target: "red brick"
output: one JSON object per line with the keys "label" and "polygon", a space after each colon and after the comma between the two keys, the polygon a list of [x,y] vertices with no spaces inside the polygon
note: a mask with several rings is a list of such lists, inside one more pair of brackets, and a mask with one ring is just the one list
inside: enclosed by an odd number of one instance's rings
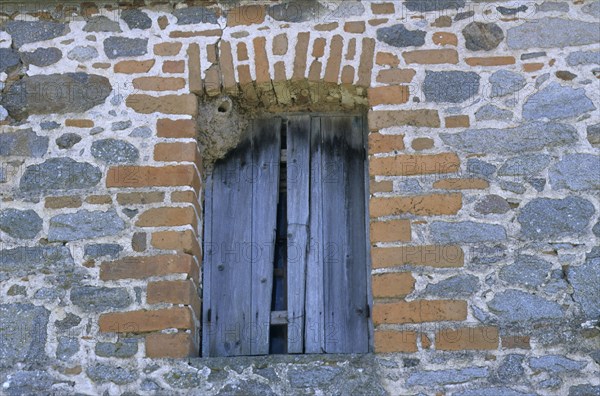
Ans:
{"label": "red brick", "polygon": [[374,324],[392,324],[417,323],[443,321],[462,321],[466,320],[467,314],[467,305],[466,301],[454,300],[420,300],[408,302],[404,301],[390,303],[375,303],[373,309],[373,320]]}
{"label": "red brick", "polygon": [[406,176],[428,174],[434,174],[453,173],[459,171],[460,161],[458,157],[455,153],[442,153],[438,154],[405,154],[387,157],[372,158],[369,165],[371,175],[394,176]]}
{"label": "red brick", "polygon": [[448,194],[433,194],[418,196],[380,197],[372,197],[369,204],[370,208],[370,216],[374,218],[391,215],[411,214],[424,216],[443,215],[450,215],[457,214],[462,206],[462,194],[458,193],[452,193]]}
{"label": "red brick", "polygon": [[195,347],[191,333],[178,332],[173,334],[156,333],[148,334],[145,339],[145,343],[146,357],[151,358],[180,358],[197,356],[197,348]]}
{"label": "red brick", "polygon": [[142,114],[160,113],[169,114],[179,114],[196,116],[198,111],[197,104],[197,96],[193,94],[169,95],[163,95],[158,97],[141,94],[130,94],[126,100],[126,105],[135,111]]}
{"label": "red brick", "polygon": [[456,329],[444,329],[436,332],[435,339],[435,346],[437,350],[455,351],[464,350],[494,350],[498,348],[499,341],[498,328],[496,327],[486,326],[488,327],[464,327]]}
{"label": "red brick", "polygon": [[155,59],[140,61],[135,61],[131,60],[118,62],[114,67],[114,72],[117,73],[130,74],[141,73],[145,73],[149,71],[155,64]]}
{"label": "red brick", "polygon": [[163,202],[164,198],[164,192],[152,191],[154,192],[143,192],[121,193],[117,193],[117,202],[122,205],[131,205],[150,204],[154,203]]}
{"label": "red brick", "polygon": [[151,237],[151,244],[155,249],[169,250],[173,250],[193,255],[199,258],[201,257],[201,251],[197,236],[193,230],[186,230],[184,231],[166,231],[154,232]]}
{"label": "red brick", "polygon": [[398,219],[396,220],[391,220],[380,222],[374,221],[370,223],[370,237],[372,242],[386,242],[407,241],[411,241],[411,229],[410,220],[402,219]]}
{"label": "red brick", "polygon": [[460,246],[452,245],[422,245],[418,246],[388,247],[371,247],[372,263],[373,268],[385,268],[405,265],[422,266],[427,266],[441,268],[451,268],[462,267],[464,264],[464,254]]}
{"label": "red brick", "polygon": [[106,182],[106,187],[154,187],[189,186],[199,190],[200,186],[200,181],[197,169],[194,165],[173,165],[169,166],[156,167],[144,166],[119,166],[109,167]]}
{"label": "red brick", "polygon": [[160,56],[174,56],[178,55],[182,47],[182,43],[178,42],[166,42],[162,43],[154,45],[154,54]]}
{"label": "red brick", "polygon": [[389,86],[370,88],[368,90],[368,98],[370,106],[375,106],[383,104],[403,104],[409,101],[409,87],[407,86],[396,85],[394,86]]}
{"label": "red brick", "polygon": [[369,150],[369,154],[386,153],[404,149],[405,148],[403,140],[404,135],[392,134],[394,135],[389,134],[371,133],[368,137]]}
{"label": "red brick", "polygon": [[188,206],[184,207],[166,207],[152,208],[147,210],[141,214],[135,224],[137,227],[155,227],[191,225],[195,230],[197,225],[197,221],[195,212],[192,206]]}
{"label": "red brick", "polygon": [[154,150],[154,158],[156,161],[175,162],[195,162],[200,168],[200,155],[197,143],[193,142],[186,143],[182,142],[174,142],[172,143],[157,143]]}
{"label": "red brick", "polygon": [[184,274],[198,282],[199,270],[193,256],[186,254],[178,254],[176,255],[165,255],[128,257],[110,262],[102,262],[100,269],[100,279],[104,281],[112,280],[131,279],[143,279],[151,277],[157,277],[174,274]]}
{"label": "red brick", "polygon": [[181,120],[163,119],[159,119],[157,122],[157,136],[165,138],[196,138],[196,125],[194,120],[180,119]]}
{"label": "red brick", "polygon": [[176,307],[172,308],[147,311],[143,310],[126,312],[107,313],[99,316],[99,324],[100,332],[133,333],[139,333],[164,330],[169,328],[186,329],[192,329],[194,325],[192,313],[190,309],[186,307]]}
{"label": "red brick", "polygon": [[191,306],[197,317],[200,315],[200,299],[198,295],[198,287],[190,280],[177,280],[175,281],[165,281],[149,282],[147,289],[147,304],[154,304],[165,303],[187,305]]}
{"label": "red brick", "polygon": [[375,330],[374,335],[375,353],[390,353],[394,352],[407,353],[413,353],[417,351],[416,338],[416,333],[412,331],[379,330]]}
{"label": "red brick", "polygon": [[411,273],[407,272],[400,272],[398,273],[389,273],[373,275],[372,280],[372,290],[374,298],[402,298],[414,291],[415,280]]}
{"label": "red brick", "polygon": [[419,127],[431,127],[435,128],[440,127],[440,120],[437,110],[423,109],[417,110],[394,110],[372,111],[368,112],[368,123],[370,131],[375,131],[394,126],[400,126],[405,125]]}

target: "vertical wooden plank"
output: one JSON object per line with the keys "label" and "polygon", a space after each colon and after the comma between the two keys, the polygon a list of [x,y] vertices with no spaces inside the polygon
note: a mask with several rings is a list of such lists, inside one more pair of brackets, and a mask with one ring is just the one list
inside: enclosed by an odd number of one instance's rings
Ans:
{"label": "vertical wooden plank", "polygon": [[322,260],[323,256],[322,202],[321,188],[322,174],[321,147],[321,118],[313,117],[311,121],[310,163],[309,234],[309,250],[307,264],[305,294],[305,353],[321,353],[325,352],[324,345],[323,290],[324,285]]}
{"label": "vertical wooden plank", "polygon": [[303,353],[304,349],[305,291],[308,251],[309,198],[310,160],[310,148],[311,116],[292,116],[288,117],[287,140],[287,197],[288,229],[288,291],[287,295],[288,327],[288,353]]}
{"label": "vertical wooden plank", "polygon": [[370,216],[369,211],[370,189],[369,169],[368,158],[368,140],[369,130],[365,117],[360,117],[363,142],[363,149],[365,154],[365,158],[363,163],[364,191],[364,224],[366,247],[366,263],[367,295],[368,313],[367,317],[368,327],[368,348],[369,352],[374,352],[374,327],[372,319],[370,321],[373,303],[372,282],[372,277],[371,273],[372,269],[370,234]]}
{"label": "vertical wooden plank", "polygon": [[360,119],[356,117],[325,117],[321,119],[322,191],[322,220],[324,252],[323,263],[323,277],[325,285],[324,301],[325,353],[353,353],[368,352],[368,314],[366,286],[367,282],[366,263],[366,243],[364,211],[364,151]]}
{"label": "vertical wooden plank", "polygon": [[202,336],[201,345],[201,353],[203,357],[209,357],[210,346],[210,342],[214,329],[212,325],[211,310],[211,271],[213,267],[212,259],[215,252],[212,246],[212,223],[213,215],[212,198],[213,194],[212,189],[212,175],[208,175],[205,184],[204,198],[204,203],[203,254],[202,277],[202,297],[203,301],[202,308],[202,325],[201,332]]}
{"label": "vertical wooden plank", "polygon": [[244,198],[250,200],[252,204],[252,233],[251,248],[248,252],[251,258],[252,267],[251,274],[251,306],[252,320],[250,328],[251,354],[269,354],[269,337],[274,261],[279,185],[281,122],[280,118],[265,119],[255,120],[252,138],[252,172],[250,176],[252,184],[252,195]]}
{"label": "vertical wooden plank", "polygon": [[[251,242],[252,222],[252,183],[249,177],[252,169],[252,153],[249,140],[243,142],[223,159],[218,161],[215,165],[212,178],[212,210],[213,216],[210,239],[212,252],[211,259],[207,263],[210,276],[209,318],[205,320],[211,323],[208,345],[208,356],[230,356],[250,354],[250,335],[248,331],[251,326],[251,262],[248,249]],[[218,214],[218,220],[213,217]]]}

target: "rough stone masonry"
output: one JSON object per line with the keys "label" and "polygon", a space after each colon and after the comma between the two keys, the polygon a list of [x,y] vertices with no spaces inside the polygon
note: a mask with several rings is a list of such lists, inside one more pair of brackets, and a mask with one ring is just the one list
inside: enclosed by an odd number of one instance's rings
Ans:
{"label": "rough stone masonry", "polygon": [[[287,1],[192,1],[54,2],[2,1],[0,16],[0,393],[8,395],[263,395],[284,394],[508,396],[541,395],[600,396],[600,24],[600,2],[589,0],[542,1],[432,0],[291,0]],[[236,145],[245,121],[258,113],[293,112],[365,112],[369,126],[371,291],[373,299],[374,353],[361,356],[321,355],[203,359],[199,357],[201,268],[202,182],[214,160]]]}

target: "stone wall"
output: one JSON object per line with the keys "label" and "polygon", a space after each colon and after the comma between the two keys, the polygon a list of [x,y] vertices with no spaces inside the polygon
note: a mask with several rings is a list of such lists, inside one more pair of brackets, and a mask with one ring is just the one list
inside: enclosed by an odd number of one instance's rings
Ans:
{"label": "stone wall", "polygon": [[[600,395],[600,199],[600,115],[599,1],[343,1],[288,1],[142,4],[76,3],[3,2],[0,11],[0,191],[0,392],[4,394],[108,395],[135,394],[295,394]],[[234,147],[247,120],[259,114],[299,111],[362,112],[368,115],[374,354],[359,356],[297,356],[213,359],[199,359],[201,266],[202,182],[212,162]]]}

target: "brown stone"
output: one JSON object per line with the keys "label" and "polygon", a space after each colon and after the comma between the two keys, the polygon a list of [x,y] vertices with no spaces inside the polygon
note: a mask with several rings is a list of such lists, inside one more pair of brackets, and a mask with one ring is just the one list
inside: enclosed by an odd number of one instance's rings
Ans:
{"label": "brown stone", "polygon": [[375,330],[374,335],[375,353],[412,353],[417,352],[416,337],[416,333],[413,331],[380,330],[379,330]]}
{"label": "brown stone", "polygon": [[288,47],[288,42],[287,35],[284,33],[276,35],[273,39],[273,41],[272,45],[273,55],[284,55],[287,53]]}
{"label": "brown stone", "polygon": [[370,224],[370,238],[373,243],[382,242],[407,242],[411,240],[411,227],[410,220],[402,219],[398,219],[396,220],[390,220],[381,222],[373,221]]}
{"label": "brown stone", "polygon": [[483,179],[474,178],[470,179],[462,179],[459,178],[455,179],[444,179],[438,180],[433,183],[433,188],[452,190],[475,189],[485,189],[489,187],[489,182]]}
{"label": "brown stone", "polygon": [[368,138],[369,150],[369,154],[386,153],[399,150],[403,150],[405,148],[403,140],[404,135],[395,134],[391,135],[389,134],[371,133]]}
{"label": "brown stone", "polygon": [[456,329],[444,329],[435,333],[435,346],[437,350],[455,351],[464,350],[494,350],[498,348],[499,340],[498,328],[490,326],[483,327],[463,327]]}
{"label": "brown stone", "polygon": [[108,195],[91,195],[85,199],[85,202],[91,204],[100,205],[107,204],[111,204],[112,202],[112,196]]}
{"label": "brown stone", "polygon": [[197,351],[191,333],[178,332],[178,333],[169,334],[163,333],[153,333],[146,335],[145,342],[146,357],[151,358],[164,358],[179,359],[181,358],[197,356]]}
{"label": "brown stone", "polygon": [[449,153],[429,154],[406,154],[394,156],[373,158],[370,162],[369,166],[371,175],[398,176],[406,176],[426,174],[432,174],[453,173],[458,171],[461,162],[455,153],[447,152]]}
{"label": "brown stone", "polygon": [[423,138],[416,138],[411,142],[411,146],[414,150],[418,151],[425,150],[433,148],[434,144],[434,140],[429,138],[421,137]]}
{"label": "brown stone", "polygon": [[410,83],[416,74],[416,71],[412,69],[385,69],[380,71],[376,79],[377,82],[382,83],[389,84],[393,84]]}
{"label": "brown stone", "polygon": [[331,31],[337,28],[338,27],[338,23],[336,22],[331,22],[333,23],[319,24],[318,24],[314,26],[314,30],[319,31]]}
{"label": "brown stone", "polygon": [[112,64],[108,63],[97,62],[92,64],[92,67],[96,69],[108,69],[111,65]]}
{"label": "brown stone", "polygon": [[[462,194],[458,193],[452,193],[448,194],[433,194],[418,196],[374,197],[370,198],[370,216],[374,218],[392,215],[411,214],[423,216],[442,215],[453,215],[458,213],[462,206]],[[377,242],[374,238],[372,242]]]}
{"label": "brown stone", "polygon": [[458,64],[458,52],[453,49],[440,49],[438,50],[417,50],[404,52],[402,55],[406,63],[410,64],[414,63],[419,64]]}
{"label": "brown stone", "polygon": [[193,257],[187,254],[178,254],[176,255],[138,256],[123,258],[115,261],[102,263],[100,269],[100,279],[104,281],[126,279],[143,279],[151,277],[156,277],[165,276],[173,274],[185,274],[189,277],[197,281],[199,277],[199,269]]}
{"label": "brown stone", "polygon": [[434,44],[443,46],[444,45],[448,45],[457,46],[458,44],[458,40],[456,35],[452,33],[444,32],[435,32],[432,36],[432,40]]}
{"label": "brown stone", "polygon": [[117,73],[130,74],[141,73],[145,73],[149,71],[155,64],[155,59],[140,61],[135,61],[131,60],[118,62],[114,67],[114,72]]}
{"label": "brown stone", "polygon": [[392,303],[375,303],[373,309],[373,320],[374,324],[392,324],[417,323],[443,321],[461,321],[466,320],[467,314],[467,305],[466,301],[454,300],[419,300],[407,302],[404,301]]}
{"label": "brown stone", "polygon": [[183,120],[159,119],[157,122],[157,136],[165,138],[194,138],[196,135],[196,126],[194,120]]}
{"label": "brown stone", "polygon": [[401,85],[393,85],[395,86],[390,86],[371,88],[368,89],[368,98],[370,106],[375,106],[383,104],[402,104],[408,102],[409,98],[409,87]]}
{"label": "brown stone", "polygon": [[86,119],[66,119],[65,122],[65,126],[69,127],[84,128],[91,128],[94,126],[94,122],[92,120]]}
{"label": "brown stone", "polygon": [[348,33],[360,34],[365,32],[365,22],[363,21],[355,21],[353,22],[349,22],[345,23],[344,27],[344,31]]}
{"label": "brown stone", "polygon": [[454,116],[449,116],[445,118],[445,124],[446,128],[462,128],[469,127],[470,123],[469,116],[465,115],[458,115]]}
{"label": "brown stone", "polygon": [[510,336],[505,336],[501,337],[502,349],[531,349],[530,342],[530,336],[520,336],[512,335]]}
{"label": "brown stone", "polygon": [[165,60],[163,64],[162,71],[165,73],[183,73],[185,70],[185,61],[173,61]]}
{"label": "brown stone", "polygon": [[142,232],[137,232],[133,234],[132,238],[132,242],[131,244],[133,251],[138,252],[142,252],[146,250],[147,244],[147,234]]}
{"label": "brown stone", "polygon": [[392,192],[393,190],[393,182],[388,180],[380,181],[375,181],[371,180],[370,183],[370,189],[369,189],[371,193],[386,192]]}
{"label": "brown stone", "polygon": [[450,27],[452,24],[452,18],[447,15],[443,15],[439,17],[431,24],[431,26],[436,27],[442,28],[445,27]]}
{"label": "brown stone", "polygon": [[169,95],[164,95],[157,97],[141,94],[132,94],[127,97],[126,102],[127,106],[131,108],[135,111],[142,114],[160,113],[169,114],[179,114],[196,116],[198,111],[197,104],[197,96],[193,94]]}
{"label": "brown stone", "polygon": [[60,196],[58,197],[46,197],[45,202],[45,208],[50,209],[73,208],[81,207],[82,203],[81,197],[77,196]]}
{"label": "brown stone", "polygon": [[418,127],[431,127],[435,128],[440,127],[440,120],[437,110],[423,109],[417,110],[394,110],[372,111],[368,112],[368,123],[370,131],[375,131],[389,127],[406,125]]}
{"label": "brown stone", "polygon": [[538,71],[542,69],[544,65],[544,63],[527,63],[522,65],[523,71],[528,72],[533,72]]}
{"label": "brown stone", "polygon": [[390,2],[385,2],[387,3],[372,3],[371,5],[371,9],[374,15],[375,14],[393,14],[395,11],[394,3]]}
{"label": "brown stone", "polygon": [[374,26],[378,26],[384,24],[388,22],[388,19],[386,18],[379,18],[375,19],[371,19],[368,21],[369,25]]}
{"label": "brown stone", "polygon": [[164,16],[160,16],[157,20],[157,22],[161,30],[165,30],[165,29],[169,24],[168,18],[167,17],[163,15]]}
{"label": "brown stone", "polygon": [[389,273],[373,275],[372,280],[372,289],[374,298],[402,298],[414,291],[415,280],[410,272],[401,272],[397,273]]}
{"label": "brown stone", "polygon": [[260,24],[264,22],[266,14],[266,7],[261,5],[247,5],[243,6],[237,5],[227,12],[227,26],[230,27],[240,26],[241,25],[246,26],[256,24]]}
{"label": "brown stone", "polygon": [[159,43],[154,46],[154,54],[158,56],[174,56],[178,55],[182,47],[182,43],[178,42],[167,42],[163,43]]}
{"label": "brown stone", "polygon": [[117,194],[117,202],[122,205],[136,205],[149,204],[163,202],[165,196],[164,192],[153,191],[151,192],[142,192],[120,193]]}
{"label": "brown stone", "polygon": [[372,257],[372,264],[373,268],[386,268],[404,265],[423,266],[427,266],[439,268],[449,268],[462,267],[464,264],[464,254],[460,246],[450,245],[421,245],[417,246],[389,247],[374,247],[371,249]]}
{"label": "brown stone", "polygon": [[515,64],[516,60],[513,56],[497,56],[493,57],[473,57],[465,58],[465,62],[470,66],[495,66],[510,65]]}
{"label": "brown stone", "polygon": [[166,91],[177,90],[181,89],[185,87],[186,82],[184,78],[170,77],[137,77],[132,82],[135,89],[143,90],[160,91]]}
{"label": "brown stone", "polygon": [[142,310],[126,312],[118,312],[108,313],[100,315],[98,322],[100,332],[129,333],[139,333],[164,330],[169,328],[186,329],[192,329],[194,326],[192,313],[189,307],[174,307],[172,308],[146,311]]}

